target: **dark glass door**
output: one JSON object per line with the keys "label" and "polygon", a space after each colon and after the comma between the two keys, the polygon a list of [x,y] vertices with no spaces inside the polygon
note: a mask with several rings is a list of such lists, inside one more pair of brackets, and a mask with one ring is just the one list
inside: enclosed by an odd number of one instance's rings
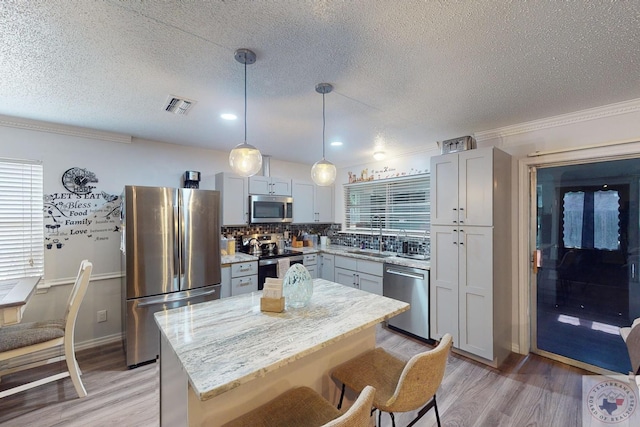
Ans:
{"label": "dark glass door", "polygon": [[638,278],[639,217],[640,159],[631,159],[576,165],[537,168],[536,197],[536,246],[541,257],[540,268],[536,277],[536,316],[533,349],[554,354],[613,371],[626,373],[631,369],[625,345],[619,334],[619,326],[629,326],[635,317],[640,317],[640,282]]}

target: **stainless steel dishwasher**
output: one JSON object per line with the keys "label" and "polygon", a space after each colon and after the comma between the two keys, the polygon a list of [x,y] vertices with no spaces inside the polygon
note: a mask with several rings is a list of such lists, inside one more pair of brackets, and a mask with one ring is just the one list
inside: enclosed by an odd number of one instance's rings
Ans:
{"label": "stainless steel dishwasher", "polygon": [[428,271],[409,267],[384,263],[383,290],[383,295],[392,298],[409,303],[411,308],[405,312],[391,318],[387,321],[388,326],[408,333],[424,340],[431,341],[429,331],[429,280]]}

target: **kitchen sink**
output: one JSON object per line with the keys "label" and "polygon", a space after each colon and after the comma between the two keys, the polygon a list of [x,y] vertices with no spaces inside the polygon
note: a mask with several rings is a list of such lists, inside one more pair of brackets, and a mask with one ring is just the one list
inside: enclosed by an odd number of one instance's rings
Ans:
{"label": "kitchen sink", "polygon": [[393,254],[388,254],[377,252],[372,252],[363,250],[359,250],[357,249],[355,250],[350,250],[347,252],[354,254],[362,255],[367,256],[378,258],[387,258],[393,256]]}
{"label": "kitchen sink", "polygon": [[396,255],[397,257],[410,259],[417,260],[428,261],[430,260],[430,256],[421,254],[409,254],[401,253]]}

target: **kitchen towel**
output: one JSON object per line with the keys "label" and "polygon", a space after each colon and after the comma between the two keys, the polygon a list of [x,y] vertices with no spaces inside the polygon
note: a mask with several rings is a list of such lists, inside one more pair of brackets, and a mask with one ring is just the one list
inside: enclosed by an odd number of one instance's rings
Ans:
{"label": "kitchen towel", "polygon": [[278,269],[277,274],[278,278],[284,278],[285,275],[290,266],[290,258],[278,258],[277,271]]}

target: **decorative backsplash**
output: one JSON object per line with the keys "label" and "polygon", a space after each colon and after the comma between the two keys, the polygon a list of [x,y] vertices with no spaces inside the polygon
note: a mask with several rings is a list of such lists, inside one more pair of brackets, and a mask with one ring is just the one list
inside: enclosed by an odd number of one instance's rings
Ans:
{"label": "decorative backsplash", "polygon": [[[329,237],[331,244],[345,246],[377,250],[379,247],[379,236],[375,235],[351,233],[341,233],[341,224],[275,224],[265,223],[239,227],[222,227],[222,233],[228,237],[234,237],[238,240],[239,237],[250,234],[284,234],[285,230],[290,235],[315,234]],[[402,252],[402,243],[406,241],[408,245],[408,252],[418,254],[430,254],[430,243],[429,236],[422,237],[410,236],[385,235],[382,237],[383,251],[398,252]]]}

